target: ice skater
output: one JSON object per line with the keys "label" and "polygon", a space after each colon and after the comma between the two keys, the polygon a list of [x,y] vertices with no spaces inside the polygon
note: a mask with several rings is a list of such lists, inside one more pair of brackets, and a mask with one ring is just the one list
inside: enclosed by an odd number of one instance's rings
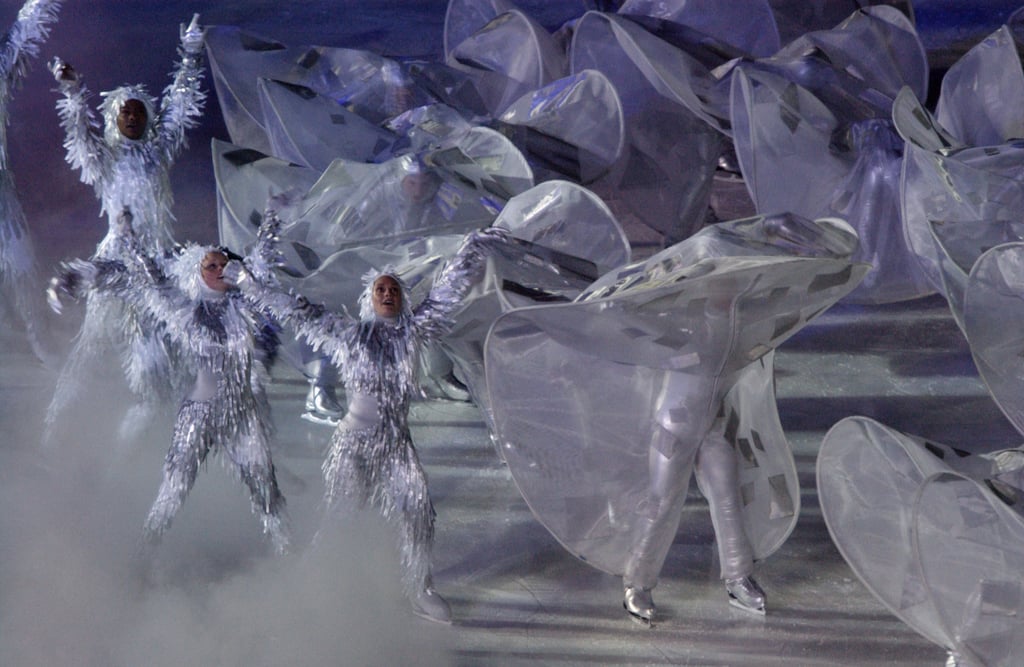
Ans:
{"label": "ice skater", "polygon": [[200,467],[211,453],[221,452],[250,493],[252,506],[278,554],[288,551],[290,540],[284,498],[279,489],[269,446],[270,434],[269,408],[263,385],[267,370],[264,366],[267,316],[253,302],[224,282],[222,274],[230,255],[224,248],[188,244],[161,266],[132,240],[131,214],[126,211],[120,217],[126,256],[122,259],[77,260],[66,265],[50,285],[50,304],[60,313],[62,296],[78,297],[96,292],[124,301],[166,332],[192,382],[178,409],[171,444],[164,462],[162,485],[144,523],[144,543],[151,546],[159,542],[193,486]]}
{"label": "ice skater", "polygon": [[29,342],[36,356],[45,362],[49,356],[40,339],[42,310],[39,306],[36,261],[24,214],[18,199],[12,173],[8,166],[7,138],[6,134],[13,91],[24,76],[30,59],[36,55],[42,42],[47,38],[50,27],[57,19],[61,3],[57,0],[28,0],[19,11],[16,19],[0,41],[0,288],[6,301],[23,321]]}
{"label": "ice skater", "polygon": [[[108,220],[108,232],[96,248],[95,259],[112,260],[123,257],[125,242],[116,220],[124,209],[132,210],[132,230],[147,253],[156,258],[173,247],[169,170],[186,144],[185,131],[196,123],[202,111],[205,94],[201,89],[203,33],[196,15],[188,26],[181,26],[180,59],[158,106],[141,85],[124,86],[102,94],[102,128],[88,105],[90,96],[75,68],[58,58],[50,65],[63,96],[56,106],[65,132],[66,160],[80,172],[82,181],[93,186]],[[90,292],[87,298],[84,321],[60,376],[46,416],[46,440],[52,439],[55,422],[81,391],[88,375],[87,362],[98,354],[104,341],[112,340],[128,347],[122,364],[129,387],[138,399],[121,424],[120,440],[130,441],[149,424],[161,405],[173,395],[171,365],[162,331],[139,320],[139,314],[98,292]]]}
{"label": "ice skater", "polygon": [[[504,234],[498,229],[469,233],[458,252],[437,275],[428,296],[414,309],[409,302],[408,292],[400,277],[388,269],[365,275],[358,320],[345,313],[336,313],[264,283],[246,272],[241,264],[233,263],[225,273],[226,279],[239,285],[242,291],[318,350],[325,352],[339,369],[348,399],[348,411],[334,432],[328,454],[322,466],[325,482],[325,509],[330,517],[344,501],[371,505],[398,525],[404,587],[417,616],[448,624],[452,618],[449,604],[432,588],[431,561],[435,512],[408,425],[409,404],[414,392],[418,352],[425,342],[439,338],[449,330],[452,316],[473,284],[481,277],[486,247]],[[275,238],[281,223],[276,210],[268,207],[262,230],[264,239]]]}

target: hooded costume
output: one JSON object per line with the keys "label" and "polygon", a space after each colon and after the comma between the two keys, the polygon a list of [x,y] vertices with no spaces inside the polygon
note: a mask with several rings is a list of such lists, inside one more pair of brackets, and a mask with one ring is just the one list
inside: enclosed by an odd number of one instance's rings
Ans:
{"label": "hooded costume", "polygon": [[141,249],[125,262],[118,260],[76,261],[65,267],[50,292],[55,296],[57,291],[77,296],[87,293],[101,293],[125,302],[161,328],[172,345],[191,383],[177,411],[172,440],[165,461],[161,486],[143,527],[146,541],[155,545],[170,525],[196,480],[198,469],[211,452],[222,452],[241,480],[249,489],[254,513],[258,515],[278,554],[286,552],[290,543],[289,532],[269,446],[270,433],[269,406],[264,393],[266,316],[237,290],[222,292],[209,288],[202,279],[201,264],[211,251],[229,255],[221,248],[189,244],[163,263],[168,276]]}
{"label": "hooded costume", "polygon": [[[415,309],[410,306],[407,287],[393,271],[371,272],[364,276],[365,289],[360,299],[360,318],[333,312],[300,297],[270,288],[256,280],[241,279],[242,291],[318,350],[327,354],[339,369],[348,399],[348,411],[332,436],[330,450],[323,463],[326,511],[336,510],[343,499],[377,508],[385,518],[398,524],[405,587],[417,614],[445,623],[451,618],[447,605],[432,588],[430,562],[435,515],[427,487],[427,481],[411,438],[408,422],[409,405],[415,389],[417,355],[422,345],[447,333],[453,315],[480,274],[484,258],[483,245],[493,232],[471,232],[455,255],[437,275],[429,294]],[[374,313],[372,290],[380,277],[389,275],[397,284],[401,293],[401,311],[391,319]],[[272,211],[266,214],[263,238],[275,237],[280,222]]]}
{"label": "hooded costume", "polygon": [[[51,65],[64,97],[56,106],[65,132],[66,161],[80,171],[82,181],[93,186],[108,220],[108,232],[96,248],[96,259],[118,259],[124,256],[126,240],[116,221],[124,209],[132,210],[132,231],[148,254],[155,257],[173,247],[169,169],[185,145],[185,131],[197,122],[206,95],[201,91],[203,31],[194,20],[181,34],[180,60],[157,108],[156,103],[141,85],[123,86],[105,94],[100,108],[104,124],[101,129],[88,104],[89,94],[74,71],[58,59]],[[122,361],[129,388],[142,399],[122,422],[121,438],[126,441],[148,424],[160,404],[172,395],[170,364],[161,331],[139,320],[139,314],[96,292],[88,296],[84,322],[61,374],[46,417],[48,440],[59,416],[79,392],[88,374],[85,363],[99,352],[103,340],[113,340],[127,346]],[[138,100],[146,108],[146,125],[138,139],[127,138],[118,128],[118,115],[127,100]]]}

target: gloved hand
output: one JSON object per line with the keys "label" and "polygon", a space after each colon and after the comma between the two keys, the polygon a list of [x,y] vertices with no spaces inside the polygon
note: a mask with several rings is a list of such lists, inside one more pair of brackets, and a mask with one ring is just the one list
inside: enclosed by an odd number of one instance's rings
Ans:
{"label": "gloved hand", "polygon": [[205,29],[198,24],[199,16],[198,12],[192,17],[191,21],[186,27],[183,23],[180,27],[180,39],[183,50],[190,55],[195,55],[200,53],[203,48],[205,33]]}
{"label": "gloved hand", "polygon": [[55,57],[48,66],[54,76],[55,80],[59,83],[62,90],[68,90],[77,88],[80,82],[78,74],[72,66],[58,57]]}
{"label": "gloved hand", "polygon": [[251,274],[241,261],[236,260],[232,260],[227,263],[222,272],[222,280],[229,285],[239,288],[243,287],[252,280]]}

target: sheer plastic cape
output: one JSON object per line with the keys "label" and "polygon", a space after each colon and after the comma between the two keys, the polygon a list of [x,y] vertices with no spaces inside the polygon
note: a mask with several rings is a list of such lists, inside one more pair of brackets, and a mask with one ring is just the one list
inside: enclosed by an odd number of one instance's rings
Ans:
{"label": "sheer plastic cape", "polygon": [[[886,303],[915,298],[935,290],[920,268],[903,233],[899,187],[903,148],[890,120],[893,98],[904,84],[921,93],[926,90],[927,65],[922,46],[905,15],[890,7],[876,7],[857,13],[835,29],[804,36],[772,58],[739,65],[732,74],[731,116],[736,153],[749,191],[759,212],[787,210],[807,217],[834,216],[843,218],[856,229],[862,243],[854,259],[871,263],[874,268],[847,300],[870,303]],[[793,177],[778,178],[780,172]]]}
{"label": "sheer plastic cape", "polygon": [[577,297],[602,273],[627,263],[630,258],[630,248],[624,232],[605,204],[589,190],[567,181],[547,181],[509,200],[493,225],[507,230],[512,238],[511,242],[495,248],[483,280],[469,293],[451,331],[442,342],[475,402],[489,421],[490,409],[485,378],[483,348],[490,328],[500,315],[515,308],[541,303],[568,302]]}
{"label": "sheer plastic cape", "polygon": [[[206,29],[206,45],[213,81],[227,129],[233,143],[271,154],[258,88],[260,79],[269,79],[301,86],[328,97],[372,123],[379,123],[391,115],[387,109],[388,96],[395,86],[384,75],[385,65],[400,66],[396,62],[368,51],[320,46],[288,46],[278,41],[262,37],[233,26],[212,26]],[[425,91],[413,85],[409,89],[409,104],[416,106],[435,101]]]}
{"label": "sheer plastic cape", "polygon": [[[908,89],[901,92],[894,103],[893,116],[897,130],[907,143],[901,181],[902,214],[906,238],[930,282],[944,294],[958,323],[963,327],[964,292],[971,267],[982,253],[998,244],[1024,240],[1024,228],[1020,223],[1020,213],[1024,208],[1024,192],[1019,183],[1020,166],[1024,161],[1024,147],[1019,138],[1023,130],[1013,105],[1024,98],[1024,76],[1010,30],[1004,26],[972,49],[951,68],[944,79],[935,117],[928,112]],[[980,106],[974,96],[986,98],[990,102]]]}
{"label": "sheer plastic cape", "polygon": [[577,23],[573,32],[570,56],[571,70],[575,72],[591,69],[599,71],[611,81],[622,100],[625,129],[624,147],[620,158],[593,187],[612,207],[620,217],[629,216],[674,242],[687,237],[703,225],[710,194],[713,172],[721,150],[722,139],[718,130],[692,110],[700,107],[704,98],[714,93],[714,86],[709,85],[695,91],[692,85],[710,80],[706,66],[680,49],[656,37],[625,17],[588,11]]}
{"label": "sheer plastic cape", "polygon": [[[1019,621],[1024,605],[1019,574],[1024,563],[1024,521],[1005,501],[1015,505],[1019,495],[1020,471],[1011,479],[1016,486],[990,481],[999,475],[993,460],[997,453],[980,457],[894,431],[866,417],[851,417],[836,424],[825,437],[818,458],[818,493],[826,524],[841,553],[862,582],[893,613],[927,639],[959,654],[970,665],[1010,665],[1023,648]],[[992,490],[998,488],[1005,494],[1002,498]]]}
{"label": "sheer plastic cape", "polygon": [[[492,327],[483,353],[495,436],[516,483],[535,515],[572,554],[609,573],[621,574],[631,548],[637,506],[648,496],[648,451],[656,425],[655,410],[659,391],[670,375],[683,375],[689,388],[676,399],[679,413],[687,413],[689,432],[680,438],[680,446],[697,448],[715,417],[726,418],[726,436],[738,451],[745,528],[756,558],[764,558],[780,546],[793,528],[799,508],[799,490],[794,463],[778,420],[773,387],[772,350],[851,289],[867,269],[846,259],[855,244],[855,234],[842,222],[798,220],[759,218],[714,226],[642,263],[615,270],[594,283],[572,303],[517,308],[501,316]],[[683,518],[682,531],[693,530],[689,514]]]}

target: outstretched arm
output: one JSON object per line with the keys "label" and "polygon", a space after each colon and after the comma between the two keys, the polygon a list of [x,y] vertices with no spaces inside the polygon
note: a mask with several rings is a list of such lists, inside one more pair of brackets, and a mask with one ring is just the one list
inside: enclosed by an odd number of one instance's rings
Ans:
{"label": "outstretched arm", "polygon": [[505,242],[508,233],[498,227],[468,233],[457,253],[451,258],[437,275],[427,298],[414,309],[413,323],[422,339],[437,338],[447,333],[451,327],[451,318],[460,307],[467,294],[473,286],[482,276],[486,259],[493,244]]}
{"label": "outstretched arm", "polygon": [[60,8],[61,0],[28,0],[23,6],[0,44],[0,70],[7,79],[8,86],[12,87],[24,75],[29,59],[37,55],[41,43],[47,38],[51,24],[57,20],[57,14]]}
{"label": "outstretched arm", "polygon": [[180,59],[175,68],[172,82],[165,89],[162,96],[157,129],[159,141],[168,163],[172,162],[186,144],[185,131],[196,125],[202,113],[206,95],[200,88],[203,74],[202,55],[204,39],[204,31],[198,22],[197,13],[188,26],[181,25],[179,55]]}
{"label": "outstretched arm", "polygon": [[94,114],[88,105],[89,99],[88,89],[81,83],[80,76],[72,66],[59,58],[55,58],[49,66],[58,84],[58,89],[64,96],[56,103],[61,125],[65,132],[64,146],[67,152],[66,161],[75,169],[80,170],[80,179],[85,183],[92,185],[100,180],[103,165],[107,160],[108,148],[103,140],[102,130]]}
{"label": "outstretched arm", "polygon": [[59,314],[63,309],[63,301],[68,298],[77,300],[93,291],[113,294],[120,297],[129,288],[128,271],[122,262],[111,260],[89,260],[75,259],[61,264],[55,276],[50,280],[47,291],[47,299],[52,310]]}
{"label": "outstretched arm", "polygon": [[344,342],[357,325],[356,321],[346,314],[339,314],[328,310],[322,305],[309,302],[306,298],[281,289],[272,271],[273,267],[279,264],[280,258],[277,248],[278,236],[282,224],[278,214],[279,208],[288,204],[287,194],[269,200],[255,246],[245,259],[245,265],[237,261],[229,262],[223,273],[224,280],[240,289],[259,311],[269,313],[274,319],[291,327],[297,335],[304,338],[317,348],[322,348],[333,356],[344,347]]}

